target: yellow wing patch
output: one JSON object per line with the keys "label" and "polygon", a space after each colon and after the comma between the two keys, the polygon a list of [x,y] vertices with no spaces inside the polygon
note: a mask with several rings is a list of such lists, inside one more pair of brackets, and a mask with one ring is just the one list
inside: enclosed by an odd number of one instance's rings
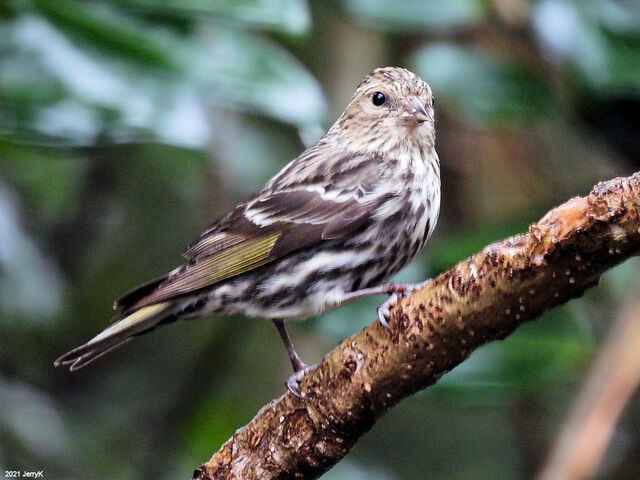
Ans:
{"label": "yellow wing patch", "polygon": [[233,246],[223,251],[218,255],[212,257],[200,262],[193,267],[189,276],[196,276],[199,283],[202,282],[202,287],[242,273],[265,264],[269,261],[269,252],[283,232],[277,231],[266,236],[246,241],[241,244]]}
{"label": "yellow wing patch", "polygon": [[219,251],[229,248],[242,242],[245,238],[244,236],[227,232],[223,232],[213,235],[208,235],[200,239],[192,245],[184,252],[184,256],[189,259],[205,254],[208,251]]}
{"label": "yellow wing patch", "polygon": [[169,277],[169,283],[160,287],[137,303],[134,308],[142,307],[162,301],[175,296],[195,291],[231,277],[236,276],[263,265],[272,260],[269,255],[271,250],[283,232],[279,231],[274,231],[263,236],[247,239],[242,242],[227,248],[214,255],[192,263],[173,277]]}

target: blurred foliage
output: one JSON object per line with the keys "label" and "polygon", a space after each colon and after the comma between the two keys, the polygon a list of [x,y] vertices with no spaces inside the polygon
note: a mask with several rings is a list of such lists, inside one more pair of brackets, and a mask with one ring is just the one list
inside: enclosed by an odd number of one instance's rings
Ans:
{"label": "blurred foliage", "polygon": [[486,9],[483,1],[477,0],[454,0],[446,2],[435,0],[410,0],[399,3],[387,0],[343,0],[344,7],[352,16],[355,22],[362,23],[373,28],[403,33],[411,31],[420,32],[446,31],[473,24],[481,20],[485,15]]}
{"label": "blurred foliage", "polygon": [[74,0],[42,1],[16,5],[12,12],[15,17],[0,27],[0,100],[4,105],[0,125],[12,131],[32,136],[33,130],[61,142],[90,145],[102,140],[123,142],[144,139],[178,145],[203,148],[209,141],[208,115],[221,111],[217,106],[257,112],[293,124],[306,131],[317,132],[323,115],[322,97],[318,83],[286,50],[251,29],[258,25],[284,34],[308,30],[309,19],[303,2],[281,2],[268,6],[268,2],[243,2],[244,8],[232,5],[205,8],[202,2],[187,2],[165,9],[160,2],[138,1],[132,12],[115,2],[86,3]]}
{"label": "blurred foliage", "polygon": [[[438,115],[438,147],[443,169],[443,205],[440,224],[423,260],[407,268],[399,278],[416,281],[434,275],[495,240],[523,231],[550,207],[604,179],[638,170],[640,151],[640,2],[628,0],[450,1],[337,0],[330,2],[295,0],[211,0],[157,1],[0,0],[0,465],[6,470],[44,470],[46,478],[140,478],[184,478],[267,401],[283,392],[289,365],[271,322],[236,317],[204,320],[168,327],[138,339],[76,374],[52,369],[53,358],[90,338],[108,323],[113,299],[124,291],[181,263],[179,252],[199,231],[321,135],[332,119],[326,112],[341,112],[359,78],[381,63],[405,66],[424,76],[435,92]],[[486,345],[434,386],[393,408],[326,478],[373,478],[510,479],[531,478],[542,463],[593,353],[640,266],[634,260],[606,274],[599,289],[526,325],[502,342]],[[291,327],[297,346],[308,361],[315,362],[338,341],[373,320],[377,299],[367,299]],[[615,438],[602,478],[636,478],[640,446],[637,430],[640,412],[636,399]]]}
{"label": "blurred foliage", "polygon": [[416,53],[414,62],[429,81],[435,91],[442,92],[438,99],[457,113],[477,122],[482,125],[511,125],[516,127],[520,124],[548,115],[551,109],[551,92],[541,75],[514,60],[512,65],[505,61],[498,61],[487,52],[477,51],[448,44],[432,43]]}

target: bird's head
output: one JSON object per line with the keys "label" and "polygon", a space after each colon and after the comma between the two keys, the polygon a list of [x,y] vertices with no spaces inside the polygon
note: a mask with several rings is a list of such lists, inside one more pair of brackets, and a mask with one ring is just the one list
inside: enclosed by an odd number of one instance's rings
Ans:
{"label": "bird's head", "polygon": [[350,103],[332,129],[355,149],[382,153],[399,152],[417,148],[423,151],[434,147],[435,140],[434,119],[434,100],[430,86],[415,74],[403,68],[386,67],[379,68],[368,74],[358,86]]}

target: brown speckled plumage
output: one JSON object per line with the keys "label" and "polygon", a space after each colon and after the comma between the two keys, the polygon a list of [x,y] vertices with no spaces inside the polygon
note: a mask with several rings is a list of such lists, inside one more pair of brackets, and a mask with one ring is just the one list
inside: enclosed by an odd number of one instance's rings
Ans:
{"label": "brown speckled plumage", "polygon": [[77,369],[136,335],[177,319],[197,317],[212,313],[240,313],[250,316],[278,319],[304,318],[320,314],[358,296],[361,289],[369,289],[391,277],[420,253],[437,222],[440,198],[439,160],[435,150],[433,98],[429,85],[406,69],[388,67],[375,70],[363,79],[343,114],[320,140],[287,165],[259,191],[208,228],[185,252],[186,263],[168,274],[136,289],[117,300],[118,321],[86,344],[62,356],[55,362]]}

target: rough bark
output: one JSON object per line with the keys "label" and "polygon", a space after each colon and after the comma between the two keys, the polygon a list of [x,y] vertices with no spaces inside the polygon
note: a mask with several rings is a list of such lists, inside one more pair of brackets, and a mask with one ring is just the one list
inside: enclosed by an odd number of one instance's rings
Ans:
{"label": "rough bark", "polygon": [[522,323],[537,317],[546,310],[582,295],[586,289],[597,284],[603,272],[640,251],[640,172],[629,177],[598,183],[588,197],[576,197],[549,212],[525,234],[515,236],[489,246],[440,275],[420,291],[402,300],[392,311],[390,321],[392,333],[376,322],[343,341],[303,378],[300,388],[306,398],[300,399],[288,393],[264,406],[249,424],[239,429],[211,458],[193,473],[196,479],[271,479],[316,478],[340,460],[383,413],[404,398],[434,383],[445,373],[466,359],[474,349],[490,341],[504,338]]}

